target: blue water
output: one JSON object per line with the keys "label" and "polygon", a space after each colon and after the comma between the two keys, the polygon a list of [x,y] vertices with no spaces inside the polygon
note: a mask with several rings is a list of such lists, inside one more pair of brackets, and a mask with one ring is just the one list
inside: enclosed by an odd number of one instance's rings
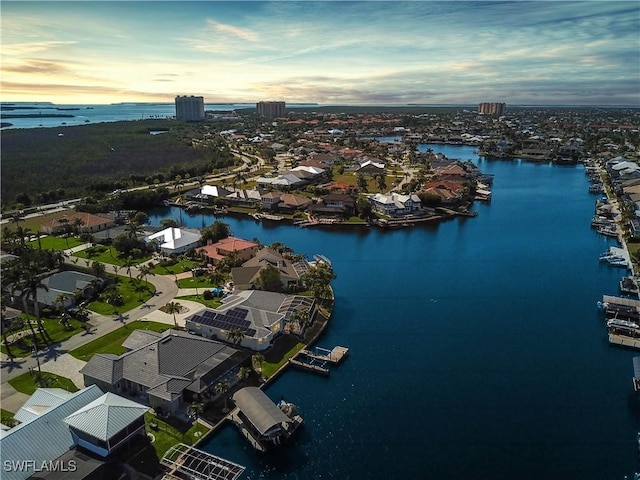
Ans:
{"label": "blue water", "polygon": [[[475,204],[478,217],[450,220],[436,225],[381,232],[375,229],[303,229],[282,225],[262,226],[252,220],[224,217],[236,236],[259,239],[266,244],[280,240],[303,254],[323,253],[331,259],[338,277],[335,281],[336,306],[330,327],[318,344],[322,346],[346,345],[351,349],[350,357],[326,379],[301,371],[289,371],[266,390],[275,401],[282,396],[300,406],[306,423],[294,443],[273,455],[257,455],[233,427],[226,427],[200,447],[246,466],[246,479],[574,479],[621,479],[637,470],[636,432],[640,429],[638,411],[631,384],[633,351],[608,346],[604,322],[595,305],[603,293],[616,294],[621,271],[600,264],[597,256],[615,242],[596,234],[589,226],[596,197],[587,193],[588,183],[582,167],[560,167],[538,163],[478,160],[471,147],[432,145],[433,150],[461,160],[474,159],[485,173],[495,174],[492,204]],[[180,218],[176,209],[164,209],[151,215],[153,225],[166,217]],[[183,216],[184,223],[197,228],[212,218]]]}
{"label": "blue water", "polygon": [[[3,111],[4,114],[67,114],[74,117],[45,118],[6,118],[2,121],[13,124],[9,128],[61,127],[96,123],[122,121],[150,119],[165,119],[175,116],[175,105],[171,103],[127,103],[103,105],[75,104],[71,105],[15,103],[19,106],[33,106],[42,108],[30,109],[19,109],[11,111]],[[205,110],[230,111],[237,108],[242,109],[255,107],[255,104],[205,104]],[[58,107],[63,108],[78,108],[78,110],[57,110]]]}

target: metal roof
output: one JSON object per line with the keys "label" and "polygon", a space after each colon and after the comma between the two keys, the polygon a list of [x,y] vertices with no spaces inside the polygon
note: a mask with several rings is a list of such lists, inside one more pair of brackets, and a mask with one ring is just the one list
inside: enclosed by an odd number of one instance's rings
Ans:
{"label": "metal roof", "polygon": [[[73,440],[68,426],[62,419],[104,394],[97,386],[93,385],[73,394],[73,396],[63,403],[50,409],[46,412],[30,421],[19,425],[6,432],[0,440],[0,459],[4,465],[6,461],[25,461],[33,462],[37,465],[56,459],[73,447]],[[23,469],[6,469],[2,473],[2,480],[24,480],[34,473],[27,468]]]}
{"label": "metal roof", "polygon": [[73,396],[73,392],[68,391],[60,388],[38,388],[28,399],[14,416],[14,420],[23,423],[30,421],[56,406],[61,404],[68,399]]}
{"label": "metal roof", "polygon": [[267,396],[263,391],[256,387],[245,387],[234,394],[233,399],[237,406],[246,416],[249,420],[259,432],[260,434],[264,434],[274,427],[282,423],[287,423],[291,421]]}
{"label": "metal roof", "polygon": [[150,408],[148,407],[111,393],[106,394],[73,413],[65,418],[64,422],[71,427],[86,433],[98,439],[106,441],[125,428],[147,412]]}

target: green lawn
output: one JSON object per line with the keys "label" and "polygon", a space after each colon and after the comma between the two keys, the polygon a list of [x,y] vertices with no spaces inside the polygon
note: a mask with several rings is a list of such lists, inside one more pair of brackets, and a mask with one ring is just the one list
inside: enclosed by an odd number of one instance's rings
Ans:
{"label": "green lawn", "polygon": [[[56,318],[42,318],[43,325],[46,331],[49,335],[54,343],[61,342],[84,330],[84,323],[74,319],[69,320],[69,328],[67,328]],[[10,345],[11,351],[14,356],[22,358],[32,354],[33,344],[29,327],[25,325],[21,330],[12,333],[8,336],[13,340],[15,335],[15,340]],[[29,318],[33,321],[34,329],[36,332],[38,344],[41,350],[48,348],[37,331],[37,327],[34,316],[30,315]],[[0,347],[0,351],[7,354],[6,346],[3,343]],[[18,332],[22,332],[20,336],[16,335]]]}
{"label": "green lawn", "polygon": [[97,353],[109,353],[119,355],[126,351],[122,345],[123,341],[135,330],[148,330],[158,332],[163,332],[172,326],[163,323],[140,321],[134,321],[114,331],[96,339],[89,343],[75,349],[70,352],[71,355],[80,360],[85,361],[89,361],[92,356]]}
{"label": "green lawn", "polygon": [[[65,238],[54,236],[47,236],[40,239],[40,245],[42,249],[47,250],[64,250],[78,246],[84,243],[77,238],[72,236]],[[28,242],[28,244],[38,249],[38,240]]]}
{"label": "green lawn", "polygon": [[155,292],[155,288],[151,283],[145,282],[135,279],[126,278],[121,280],[118,284],[118,290],[124,301],[123,305],[117,307],[101,300],[96,300],[90,303],[87,308],[90,310],[100,314],[107,315],[126,312],[134,308],[139,306],[154,296]]}
{"label": "green lawn", "polygon": [[261,366],[262,370],[262,373],[265,378],[269,378],[294,355],[299,351],[304,348],[304,344],[299,342],[290,350],[286,353],[278,363],[271,363],[263,361]]}
{"label": "green lawn", "polygon": [[183,273],[184,272],[189,271],[195,266],[195,262],[191,260],[184,260],[173,265],[167,266],[163,266],[159,264],[154,265],[152,272],[157,275],[163,275]]}
{"label": "green lawn", "polygon": [[[184,443],[188,445],[192,445],[208,432],[208,428],[201,424],[196,422],[187,432],[183,433],[177,429],[159,419],[151,413],[145,413],[146,428],[148,433],[152,434],[154,438],[153,445],[158,458],[162,458],[169,448],[179,443]],[[151,429],[150,424],[155,424],[156,428]]]}
{"label": "green lawn", "polygon": [[0,409],[0,422],[5,425],[9,426],[13,426],[14,422],[14,413],[8,411],[3,409]]}
{"label": "green lawn", "polygon": [[219,284],[211,282],[210,278],[206,274],[198,277],[192,278],[185,278],[177,280],[177,285],[181,288],[197,288],[210,289],[221,286]]}
{"label": "green lawn", "polygon": [[221,302],[220,298],[215,297],[210,300],[205,300],[201,294],[197,296],[195,295],[190,295],[186,296],[176,297],[177,300],[183,299],[192,301],[200,303],[210,308],[216,308],[220,306]]}
{"label": "green lawn", "polygon": [[[17,391],[31,396],[38,387],[57,388],[61,388],[70,392],[75,392],[79,390],[70,379],[46,372],[42,372],[39,374],[35,370],[32,372],[28,372],[13,379],[9,380],[9,382]],[[38,383],[36,380],[38,374],[43,381],[42,383]]]}
{"label": "green lawn", "polygon": [[[100,262],[115,265],[122,267],[126,264],[127,259],[118,256],[118,252],[111,246],[98,246],[91,250],[85,250],[74,253],[74,256],[87,260]],[[137,264],[145,262],[152,258],[152,253],[139,258],[133,259]]]}

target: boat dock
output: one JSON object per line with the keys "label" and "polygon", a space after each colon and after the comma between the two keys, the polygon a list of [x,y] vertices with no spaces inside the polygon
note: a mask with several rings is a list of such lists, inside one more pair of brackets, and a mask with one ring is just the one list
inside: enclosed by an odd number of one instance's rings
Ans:
{"label": "boat dock", "polygon": [[614,334],[610,333],[609,336],[609,342],[612,344],[639,349],[640,349],[640,339],[621,335]]}
{"label": "boat dock", "polygon": [[348,355],[349,351],[348,347],[336,346],[331,350],[316,346],[314,351],[304,349],[300,351],[288,361],[293,365],[311,372],[328,376],[330,371],[326,364],[332,364],[336,365],[342,362],[344,358]]}
{"label": "boat dock", "polygon": [[640,357],[635,357],[632,359],[633,365],[634,375],[632,380],[633,382],[633,386],[634,390],[636,393],[640,391]]}

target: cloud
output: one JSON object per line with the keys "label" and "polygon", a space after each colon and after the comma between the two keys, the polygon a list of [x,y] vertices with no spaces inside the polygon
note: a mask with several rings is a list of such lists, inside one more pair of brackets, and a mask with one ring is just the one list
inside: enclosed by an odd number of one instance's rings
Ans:
{"label": "cloud", "polygon": [[257,33],[248,29],[245,29],[228,24],[224,24],[216,21],[212,19],[208,19],[207,24],[215,31],[221,33],[225,35],[229,35],[234,36],[247,41],[255,42],[259,40],[259,37]]}

